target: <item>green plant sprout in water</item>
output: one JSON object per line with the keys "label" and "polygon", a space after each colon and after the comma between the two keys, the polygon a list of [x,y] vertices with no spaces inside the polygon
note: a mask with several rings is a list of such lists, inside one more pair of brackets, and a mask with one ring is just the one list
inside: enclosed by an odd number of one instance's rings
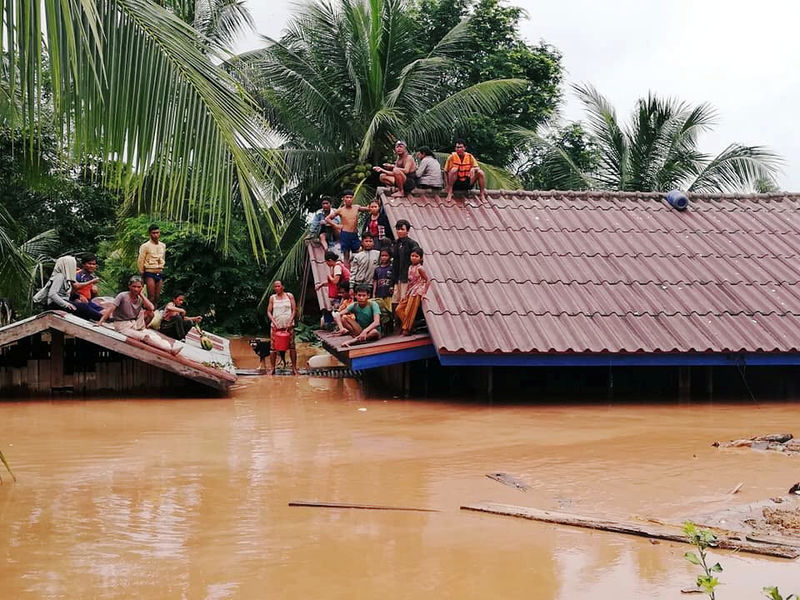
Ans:
{"label": "green plant sprout in water", "polygon": [[707,552],[708,548],[715,545],[717,540],[713,533],[709,530],[697,528],[693,523],[686,521],[683,530],[690,543],[697,548],[697,553],[692,551],[686,552],[684,556],[687,561],[702,568],[703,573],[698,576],[696,582],[698,589],[707,594],[711,600],[715,600],[715,589],[719,585],[719,581],[715,574],[723,571],[722,567],[719,563],[709,566]]}
{"label": "green plant sprout in water", "polygon": [[[686,552],[684,556],[688,562],[701,567],[704,572],[697,577],[696,584],[698,590],[708,595],[711,600],[715,600],[715,591],[720,582],[715,574],[723,572],[722,566],[718,562],[709,567],[707,549],[716,545],[717,539],[710,530],[698,528],[695,524],[687,521],[684,525],[683,530],[689,542],[697,549],[696,553],[692,551]],[[781,595],[777,587],[773,586],[763,587],[764,596],[770,600],[800,600],[800,596],[792,594],[785,597]]]}
{"label": "green plant sprout in water", "polygon": [[[13,481],[16,482],[16,478],[13,472],[10,467],[10,466],[2,452],[1,450],[0,452],[0,460],[6,468],[11,476]],[[2,477],[0,477],[0,485],[3,482]]]}

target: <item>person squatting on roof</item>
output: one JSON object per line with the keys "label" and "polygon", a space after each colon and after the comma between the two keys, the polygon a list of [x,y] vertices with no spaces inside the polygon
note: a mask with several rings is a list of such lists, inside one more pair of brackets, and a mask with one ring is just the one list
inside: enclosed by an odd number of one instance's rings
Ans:
{"label": "person squatting on roof", "polygon": [[402,140],[398,140],[395,145],[395,151],[397,158],[394,164],[390,163],[385,163],[381,166],[374,166],[373,170],[379,174],[379,180],[386,185],[397,187],[397,191],[391,197],[403,197],[415,187],[416,183],[416,163],[413,157],[408,153],[407,144]]}
{"label": "person squatting on roof", "polygon": [[160,229],[158,225],[152,224],[148,227],[149,239],[140,246],[137,264],[140,276],[147,286],[147,297],[154,305],[158,304],[163,282],[163,271],[165,267],[166,246],[160,239]]}
{"label": "person squatting on roof", "polygon": [[184,340],[187,334],[195,324],[202,320],[202,316],[186,317],[187,312],[183,307],[185,300],[185,294],[181,291],[176,291],[173,295],[173,299],[164,306],[162,317],[158,329],[163,334],[171,338],[178,340]]}
{"label": "person squatting on roof", "polygon": [[[348,346],[354,343],[377,340],[381,338],[380,309],[377,303],[369,298],[369,288],[362,286],[356,289],[355,300],[340,312],[333,313],[337,327],[337,335],[350,335],[355,338],[345,343],[342,347]],[[354,318],[345,318],[347,314],[352,314]]]}
{"label": "person squatting on roof", "polygon": [[337,227],[341,226],[341,219],[337,217],[333,219],[333,224],[326,224],[325,219],[331,214],[331,200],[327,198],[323,198],[321,202],[321,209],[316,212],[309,226],[309,231],[308,238],[311,239],[317,238],[325,251],[329,250],[329,246],[338,241],[339,236]]}
{"label": "person squatting on roof", "polygon": [[468,191],[478,182],[481,200],[486,201],[485,186],[485,174],[480,168],[478,162],[470,153],[466,152],[466,146],[464,141],[460,139],[455,142],[455,150],[446,160],[444,168],[447,179],[447,194],[446,201],[451,201],[453,191]]}
{"label": "person squatting on roof", "polygon": [[102,310],[97,304],[83,300],[72,300],[77,293],[76,287],[77,262],[74,256],[63,256],[56,260],[52,274],[45,286],[34,296],[33,301],[40,304],[44,304],[47,309],[65,310],[85,319],[97,321],[101,318]]}
{"label": "person squatting on roof", "polygon": [[95,325],[100,326],[113,317],[112,325],[117,332],[145,343],[174,355],[178,354],[184,347],[182,342],[176,341],[172,343],[167,337],[147,328],[146,319],[146,311],[153,312],[155,308],[152,302],[142,295],[143,285],[141,277],[133,275],[129,280],[129,290],[118,294],[104,311],[101,318]]}
{"label": "person squatting on roof", "polygon": [[270,336],[272,343],[270,353],[271,374],[276,375],[277,350],[275,348],[275,333],[283,330],[289,334],[289,349],[293,375],[297,375],[297,354],[295,344],[295,335],[294,328],[297,315],[296,303],[293,295],[285,290],[284,285],[279,279],[273,283],[274,294],[270,295],[267,311],[271,332]]}
{"label": "person squatting on roof", "polygon": [[428,276],[422,265],[423,261],[423,249],[418,246],[411,250],[410,257],[411,264],[408,270],[408,283],[404,295],[396,309],[396,316],[400,321],[402,335],[410,335],[423,297],[424,298],[430,284]]}
{"label": "person squatting on roof", "polygon": [[435,157],[432,150],[427,146],[421,146],[418,150],[417,157],[420,161],[416,171],[417,181],[416,187],[422,189],[438,191],[442,189],[443,185],[442,170],[438,161]]}

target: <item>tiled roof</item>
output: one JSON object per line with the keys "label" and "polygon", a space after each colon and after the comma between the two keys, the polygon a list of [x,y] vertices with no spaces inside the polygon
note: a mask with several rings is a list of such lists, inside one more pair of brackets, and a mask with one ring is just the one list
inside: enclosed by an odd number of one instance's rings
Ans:
{"label": "tiled roof", "polygon": [[435,195],[383,199],[391,221],[406,217],[412,224],[411,236],[425,249],[425,267],[434,282],[422,306],[438,353],[541,353],[788,352],[800,349],[800,215],[800,196],[784,195],[739,196],[693,195],[688,210],[678,213],[661,194],[599,192],[497,192],[482,203],[477,196],[457,197],[450,203]]}

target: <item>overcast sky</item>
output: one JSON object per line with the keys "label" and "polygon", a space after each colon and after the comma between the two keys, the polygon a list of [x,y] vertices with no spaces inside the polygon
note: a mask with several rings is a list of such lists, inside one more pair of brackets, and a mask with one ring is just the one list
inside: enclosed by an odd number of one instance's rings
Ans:
{"label": "overcast sky", "polygon": [[[762,0],[753,3],[740,0],[606,0],[511,0],[508,4],[524,7],[530,18],[522,23],[521,35],[532,43],[543,39],[561,51],[566,72],[565,99],[561,114],[568,120],[581,119],[581,108],[569,89],[569,82],[589,82],[611,101],[621,118],[629,115],[636,99],[650,91],[694,103],[709,102],[718,110],[718,126],[699,140],[702,151],[717,153],[730,142],[768,146],[786,161],[779,179],[780,188],[800,193],[800,53],[796,33],[800,15],[800,3],[796,0]],[[277,38],[296,7],[296,3],[248,0],[258,33]],[[259,46],[255,34],[242,41],[241,50]]]}

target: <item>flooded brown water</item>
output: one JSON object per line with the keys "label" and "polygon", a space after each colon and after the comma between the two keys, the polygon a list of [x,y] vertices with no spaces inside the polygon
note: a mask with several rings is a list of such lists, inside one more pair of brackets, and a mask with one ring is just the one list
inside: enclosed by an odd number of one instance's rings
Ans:
{"label": "flooded brown water", "polygon": [[[744,481],[737,503],[783,494],[800,476],[800,457],[709,447],[712,441],[788,430],[799,434],[798,404],[707,403],[642,405],[494,405],[472,402],[364,398],[355,381],[302,377],[246,378],[229,399],[42,401],[0,403],[0,446],[14,466],[19,482],[0,485],[0,598],[198,598],[203,599],[248,598],[514,599],[681,598],[680,589],[693,583],[696,570],[682,559],[688,546],[460,511],[460,504],[491,501],[625,518],[636,515],[672,520],[732,503],[726,493]],[[799,563],[715,551],[724,568],[719,599],[759,598],[764,584],[800,593]],[[301,499],[434,508],[440,513],[413,513],[289,507],[287,502]],[[532,485],[526,494],[485,477],[496,470],[511,473]]]}

